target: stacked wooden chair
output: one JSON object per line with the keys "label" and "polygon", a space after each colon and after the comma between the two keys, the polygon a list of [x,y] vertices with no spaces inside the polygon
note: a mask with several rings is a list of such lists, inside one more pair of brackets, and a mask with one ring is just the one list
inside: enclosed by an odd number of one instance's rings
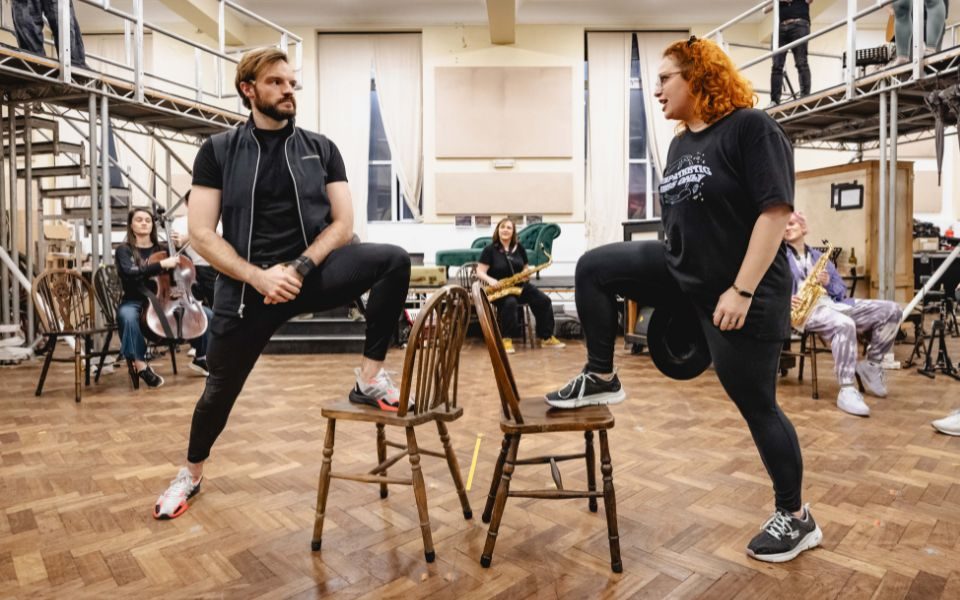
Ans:
{"label": "stacked wooden chair", "polygon": [[[46,340],[40,352],[45,358],[35,395],[41,395],[51,362],[74,362],[75,401],[80,403],[82,394],[82,385],[90,385],[90,363],[95,357],[102,356],[109,351],[105,345],[100,352],[94,350],[93,336],[109,332],[109,328],[98,328],[96,324],[95,298],[92,286],[77,271],[68,269],[47,269],[35,278],[32,285],[32,297],[37,316],[41,334]],[[72,338],[74,351],[72,358],[54,358],[57,342],[65,338]]]}

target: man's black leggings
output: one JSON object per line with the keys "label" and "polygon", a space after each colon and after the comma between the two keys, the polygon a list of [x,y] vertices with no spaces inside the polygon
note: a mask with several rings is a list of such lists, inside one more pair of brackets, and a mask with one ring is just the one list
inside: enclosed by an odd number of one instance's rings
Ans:
{"label": "man's black leggings", "polygon": [[[802,457],[795,429],[775,400],[781,342],[757,340],[737,332],[721,332],[712,322],[711,310],[698,306],[696,310],[705,335],[718,378],[746,421],[767,471],[773,482],[777,507],[793,511],[801,510]],[[656,306],[675,301],[683,295],[666,264],[664,244],[654,241],[611,243],[588,252],[577,262],[575,283],[577,311],[585,333],[588,351],[588,369],[599,374],[613,371],[613,353],[618,328],[616,294],[634,300],[641,306]]]}
{"label": "man's black leggings", "polygon": [[204,391],[196,406],[192,421],[187,461],[196,463],[206,459],[214,442],[223,430],[235,401],[267,342],[280,325],[298,314],[321,311],[349,304],[370,289],[366,310],[366,338],[363,356],[378,361],[384,360],[406,299],[410,276],[410,260],[406,251],[396,246],[383,244],[356,244],[342,247],[330,253],[325,261],[307,276],[295,301],[280,304],[264,305],[262,296],[251,286],[246,287],[246,308],[243,319],[216,314],[210,326],[212,333],[207,354],[209,373]]}

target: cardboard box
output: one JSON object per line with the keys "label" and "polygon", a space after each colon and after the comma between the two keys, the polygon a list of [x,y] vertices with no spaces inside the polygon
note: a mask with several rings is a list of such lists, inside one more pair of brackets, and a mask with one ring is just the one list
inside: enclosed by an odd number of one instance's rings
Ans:
{"label": "cardboard box", "polygon": [[913,238],[913,252],[934,251],[939,250],[939,238]]}

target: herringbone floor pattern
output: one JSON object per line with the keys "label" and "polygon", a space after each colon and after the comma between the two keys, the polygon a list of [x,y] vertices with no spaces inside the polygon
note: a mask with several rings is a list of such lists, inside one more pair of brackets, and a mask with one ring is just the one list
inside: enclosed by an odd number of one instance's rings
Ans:
{"label": "herringbone floor pattern", "polygon": [[[25,598],[379,598],[386,597],[491,598],[960,598],[960,439],[934,433],[928,422],[960,406],[960,381],[922,378],[912,370],[890,373],[890,398],[872,399],[873,417],[860,420],[837,411],[830,358],[821,357],[821,400],[812,400],[808,383],[798,383],[794,372],[780,382],[780,401],[799,431],[806,466],[805,495],[825,533],[823,546],[786,565],[769,565],[747,559],[743,548],[772,509],[772,491],[745,425],[711,373],[684,384],[662,378],[645,358],[618,351],[618,364],[630,400],[614,408],[618,426],[610,433],[625,573],[611,574],[603,513],[588,513],[585,501],[509,500],[491,569],[478,565],[486,530],[479,518],[499,447],[498,406],[487,354],[471,339],[464,353],[460,397],[466,416],[450,428],[465,478],[478,434],[483,436],[470,496],[476,518],[465,522],[444,461],[423,457],[437,562],[425,564],[412,489],[398,486],[382,501],[375,486],[335,480],[330,493],[322,553],[309,548],[325,424],[318,407],[349,389],[354,356],[266,356],[256,367],[207,468],[207,479],[189,511],[176,521],[154,522],[149,510],[183,458],[192,410],[203,380],[190,372],[171,376],[167,360],[155,363],[168,382],[162,389],[133,392],[123,373],[112,374],[86,391],[81,405],[73,403],[70,366],[53,366],[43,397],[32,396],[40,367],[35,364],[0,369],[0,596]],[[540,394],[561,384],[582,366],[585,351],[575,342],[563,350],[520,350],[512,359],[523,393]],[[376,462],[374,427],[343,422],[338,428],[333,468],[358,470]],[[581,448],[582,437],[556,434],[523,440],[519,454]],[[549,468],[517,467],[515,486],[548,487]],[[583,464],[566,462],[565,485],[585,481]],[[421,447],[440,449],[434,430],[419,433]],[[409,464],[402,460],[390,473],[406,474]],[[402,354],[394,350],[389,361],[397,369]]]}

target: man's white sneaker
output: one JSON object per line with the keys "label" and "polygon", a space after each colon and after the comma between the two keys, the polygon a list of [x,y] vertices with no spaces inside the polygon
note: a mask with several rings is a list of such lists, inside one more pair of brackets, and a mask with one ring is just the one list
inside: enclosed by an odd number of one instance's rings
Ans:
{"label": "man's white sneaker", "polygon": [[960,436],[960,410],[955,410],[948,416],[931,422],[931,425],[937,430],[945,434],[955,436]]}
{"label": "man's white sneaker", "polygon": [[182,467],[167,489],[156,501],[153,513],[154,518],[163,520],[176,518],[184,513],[188,508],[187,501],[199,491],[203,479],[194,483],[191,475],[187,467]]}
{"label": "man's white sneaker", "polygon": [[864,401],[863,397],[855,387],[851,386],[845,386],[840,389],[837,400],[837,407],[841,410],[849,414],[866,417],[870,415],[870,409]]}
{"label": "man's white sneaker", "polygon": [[887,396],[888,391],[886,386],[885,373],[880,363],[866,360],[857,363],[855,370],[860,377],[862,383],[866,391],[872,395],[883,398]]}

